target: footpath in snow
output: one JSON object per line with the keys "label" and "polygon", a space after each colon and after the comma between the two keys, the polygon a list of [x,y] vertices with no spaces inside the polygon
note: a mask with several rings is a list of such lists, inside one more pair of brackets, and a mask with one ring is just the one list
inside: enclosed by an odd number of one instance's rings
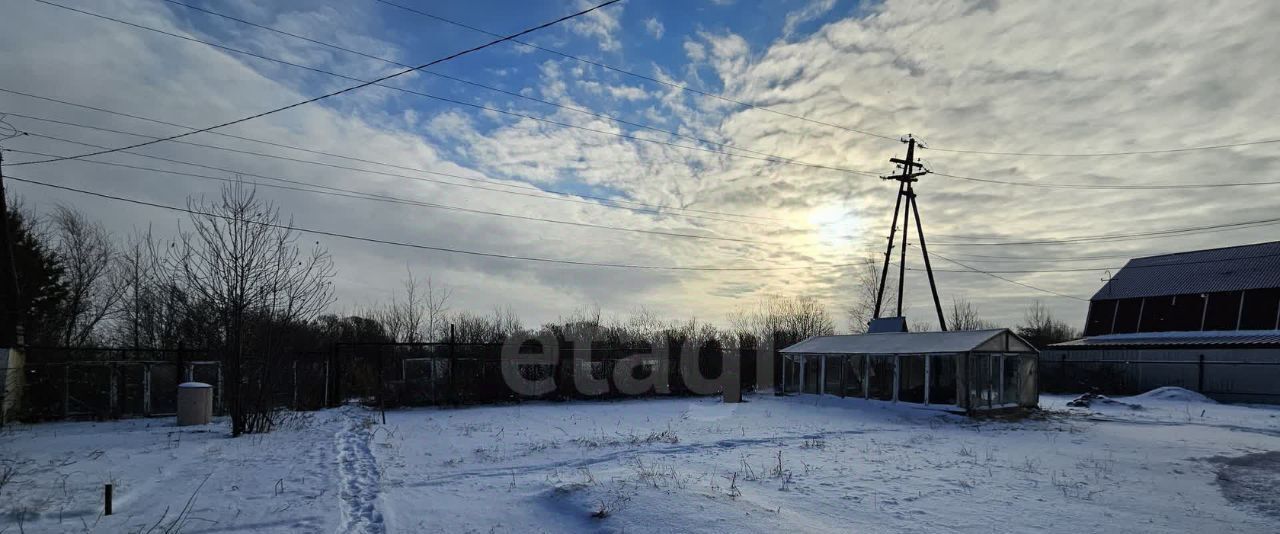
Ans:
{"label": "footpath in snow", "polygon": [[[177,428],[164,419],[6,426],[0,438],[0,532],[699,532],[988,532],[992,530],[1054,532],[1276,532],[1280,518],[1280,409],[1217,404],[1184,390],[1166,388],[1135,397],[1093,400],[1088,406],[1068,407],[1077,396],[1042,396],[1043,415],[1023,420],[978,420],[901,405],[839,398],[749,396],[744,404],[725,405],[712,398],[670,398],[390,411],[383,426],[370,411],[354,407],[305,414],[271,435],[227,438],[225,420],[206,427]],[[115,516],[100,516],[103,483],[116,485]]]}

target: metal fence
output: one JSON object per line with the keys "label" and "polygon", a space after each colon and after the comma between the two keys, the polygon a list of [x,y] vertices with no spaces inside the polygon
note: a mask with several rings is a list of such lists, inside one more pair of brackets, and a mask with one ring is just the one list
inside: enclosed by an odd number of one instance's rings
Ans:
{"label": "metal fence", "polygon": [[1113,395],[1133,395],[1164,386],[1175,386],[1198,392],[1220,401],[1237,402],[1280,403],[1280,358],[1268,353],[1224,350],[1178,351],[1099,350],[1095,351],[1047,351],[1041,357],[1042,390],[1051,393],[1075,393],[1090,391]]}
{"label": "metal fence", "polygon": [[[539,395],[523,394],[512,388],[502,374],[502,344],[432,343],[336,344],[330,366],[336,378],[327,397],[330,405],[354,398],[387,407],[492,403],[536,399],[601,398],[644,395],[695,395],[681,369],[679,349],[662,355],[649,348],[589,348],[561,347],[551,360],[556,363],[526,363],[518,368],[524,380],[554,379],[555,388]],[[756,351],[750,350],[741,352],[712,347],[699,349],[698,366],[702,377],[720,377],[726,358],[740,358],[739,383],[743,391],[756,388]],[[662,385],[639,392],[629,391],[619,384],[618,365],[623,361],[633,375],[626,377],[638,382],[654,382]]]}
{"label": "metal fence", "polygon": [[[523,380],[554,379],[555,389],[536,395],[521,394],[511,387],[502,372],[502,344],[434,343],[338,343],[330,351],[282,355],[267,359],[246,355],[242,368],[242,399],[262,405],[306,411],[353,401],[384,407],[497,403],[536,399],[603,398],[644,395],[696,395],[683,374],[679,348],[664,355],[645,347],[574,349],[570,343],[550,359],[518,367]],[[21,391],[7,393],[20,396],[19,409],[8,418],[35,421],[75,418],[107,418],[174,415],[177,407],[177,385],[187,380],[213,384],[215,413],[225,413],[226,368],[216,356],[203,349],[157,349],[26,347]],[[697,360],[701,377],[719,378],[727,358],[740,358],[739,384],[744,391],[756,388],[756,350],[739,352],[711,347],[699,349]],[[660,385],[636,392],[619,386],[621,377]],[[633,375],[620,377],[618,366],[625,361]],[[779,358],[773,354],[776,371]]]}
{"label": "metal fence", "polygon": [[43,420],[80,417],[98,418],[167,415],[177,412],[176,385],[184,381],[202,381],[215,385],[215,403],[221,404],[222,377],[220,363],[210,359],[204,351],[180,349],[167,350],[149,349],[40,347],[27,347],[22,350],[25,362],[17,371],[21,372],[21,389],[7,394],[21,396],[15,413],[9,415],[24,420]]}
{"label": "metal fence", "polygon": [[[212,384],[215,413],[225,413],[224,391],[226,387],[223,363],[208,351],[200,349],[71,348],[63,347],[27,347],[22,350],[25,362],[18,370],[21,374],[21,390],[5,392],[9,396],[21,396],[9,418],[31,421],[77,418],[103,419],[136,416],[162,416],[175,414],[177,409],[177,384],[192,381]],[[294,409],[317,409],[326,406],[326,384],[330,377],[327,355],[323,353],[304,353],[267,360],[247,356],[243,363],[245,382],[254,386],[245,391],[245,396],[258,395],[263,404]]]}

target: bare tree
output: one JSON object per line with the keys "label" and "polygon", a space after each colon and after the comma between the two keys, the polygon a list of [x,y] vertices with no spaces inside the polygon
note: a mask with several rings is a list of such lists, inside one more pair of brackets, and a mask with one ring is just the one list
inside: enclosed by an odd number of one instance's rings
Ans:
{"label": "bare tree", "polygon": [[62,344],[70,346],[84,345],[94,339],[98,327],[116,308],[117,299],[122,290],[117,278],[112,275],[116,254],[109,234],[101,224],[89,221],[82,213],[64,206],[58,206],[50,217],[56,253],[63,267],[67,294],[62,313]]}
{"label": "bare tree", "polygon": [[934,330],[934,325],[930,320],[924,319],[922,320],[908,319],[908,330],[912,332],[928,332]]}
{"label": "bare tree", "polygon": [[160,279],[162,267],[151,229],[144,232],[138,231],[129,237],[123,249],[117,256],[117,267],[114,273],[116,279],[115,284],[120,288],[119,311],[115,336],[118,342],[136,347],[155,347],[163,343],[166,323],[171,319],[172,306],[166,306],[166,289]]}
{"label": "bare tree", "polygon": [[952,304],[947,322],[949,330],[956,331],[961,331],[982,330],[996,328],[995,324],[981,318],[978,309],[969,301],[963,297],[952,297]]}
{"label": "bare tree", "polygon": [[834,333],[834,323],[827,311],[816,298],[806,296],[796,297],[786,297],[774,295],[763,298],[755,308],[739,311],[730,315],[730,322],[740,334],[749,334],[760,340],[772,340],[778,346],[790,344],[816,335],[828,335]]}
{"label": "bare tree", "polygon": [[[181,234],[180,242],[169,259],[169,265],[182,279],[185,288],[198,305],[211,308],[220,331],[227,382],[226,393],[234,437],[246,432],[267,432],[275,425],[270,408],[263,405],[262,391],[272,369],[271,350],[265,351],[257,380],[250,383],[243,374],[249,321],[266,325],[268,338],[273,328],[311,319],[332,302],[333,263],[327,252],[318,243],[306,254],[297,245],[298,236],[290,221],[284,223],[275,204],[257,199],[255,187],[238,182],[223,188],[220,199],[212,202],[188,198],[192,230]],[[257,402],[249,407],[243,387],[247,384],[258,387]]]}
{"label": "bare tree", "polygon": [[434,342],[441,338],[447,324],[448,301],[453,291],[447,287],[437,287],[430,276],[424,280],[417,278],[412,271],[408,269],[408,278],[403,282],[404,300],[394,297],[391,302],[383,307],[374,311],[373,316],[381,323],[389,336],[396,341],[403,343]]}
{"label": "bare tree", "polygon": [[1062,321],[1056,319],[1044,304],[1038,300],[1030,305],[1024,314],[1024,321],[1017,327],[1018,334],[1040,350],[1049,345],[1077,338],[1079,335],[1079,331]]}
{"label": "bare tree", "polygon": [[[875,309],[880,283],[881,269],[873,262],[869,261],[858,270],[853,290],[852,301],[846,309],[846,314],[849,330],[854,333],[865,333],[869,323],[874,317]],[[884,305],[881,311],[895,308],[896,295],[891,291],[886,291]]]}
{"label": "bare tree", "polygon": [[503,340],[513,335],[524,331],[523,324],[518,315],[510,305],[496,306],[493,312],[493,319],[496,331],[498,332]]}
{"label": "bare tree", "polygon": [[517,316],[510,307],[497,307],[492,315],[486,316],[464,311],[452,315],[450,319],[456,328],[454,341],[461,343],[502,343],[510,336],[522,331],[523,327]]}

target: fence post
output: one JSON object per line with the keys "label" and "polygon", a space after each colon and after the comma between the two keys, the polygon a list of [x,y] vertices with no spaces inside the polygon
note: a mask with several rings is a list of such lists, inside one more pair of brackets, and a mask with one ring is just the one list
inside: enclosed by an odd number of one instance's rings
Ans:
{"label": "fence post", "polygon": [[335,407],[341,404],[341,384],[340,343],[335,342],[330,356],[330,365],[325,369],[329,378],[327,385],[328,391],[326,395],[328,402],[328,407]]}
{"label": "fence post", "polygon": [[298,410],[298,390],[297,367],[298,360],[295,354],[292,364],[292,378],[293,388],[292,409],[296,411]]}
{"label": "fence post", "polygon": [[1198,358],[1198,369],[1197,392],[1203,393],[1204,389],[1205,367],[1205,356],[1201,353]]}
{"label": "fence post", "polygon": [[382,424],[386,425],[384,393],[385,395],[385,379],[383,351],[379,346],[377,354],[378,392],[377,397],[381,413]]}
{"label": "fence post", "polygon": [[144,416],[152,416],[151,400],[152,382],[151,363],[143,363],[143,410]]}
{"label": "fence post", "polygon": [[457,396],[455,378],[456,363],[455,344],[455,325],[451,322],[450,329],[448,351],[448,394],[450,402],[457,404]]}
{"label": "fence post", "polygon": [[177,376],[177,382],[180,383],[191,380],[190,374],[183,375],[187,370],[185,363],[184,343],[179,341],[175,355],[175,372]]}
{"label": "fence post", "polygon": [[223,377],[222,359],[215,363],[217,371],[217,389],[216,393],[218,398],[217,404],[219,413],[225,412],[225,399]]}
{"label": "fence post", "polygon": [[64,369],[63,408],[63,417],[65,418],[69,417],[69,409],[70,395],[69,391],[70,387],[69,382],[69,369],[71,364],[68,362],[63,362]]}
{"label": "fence post", "polygon": [[114,418],[118,417],[119,405],[118,365],[114,363],[108,363],[109,381],[109,391],[108,412],[110,417]]}
{"label": "fence post", "polygon": [[1069,380],[1066,363],[1066,351],[1060,354],[1060,359],[1058,371],[1059,388],[1069,388]]}

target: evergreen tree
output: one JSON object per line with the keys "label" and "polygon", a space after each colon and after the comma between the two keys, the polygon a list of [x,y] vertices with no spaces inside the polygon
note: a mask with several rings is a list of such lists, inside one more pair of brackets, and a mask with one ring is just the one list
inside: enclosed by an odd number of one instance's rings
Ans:
{"label": "evergreen tree", "polygon": [[62,267],[56,255],[36,229],[29,215],[17,208],[8,210],[8,225],[12,240],[13,254],[19,294],[11,302],[17,312],[19,324],[23,327],[25,340],[28,345],[45,345],[56,344],[61,330],[61,310],[66,294]]}

